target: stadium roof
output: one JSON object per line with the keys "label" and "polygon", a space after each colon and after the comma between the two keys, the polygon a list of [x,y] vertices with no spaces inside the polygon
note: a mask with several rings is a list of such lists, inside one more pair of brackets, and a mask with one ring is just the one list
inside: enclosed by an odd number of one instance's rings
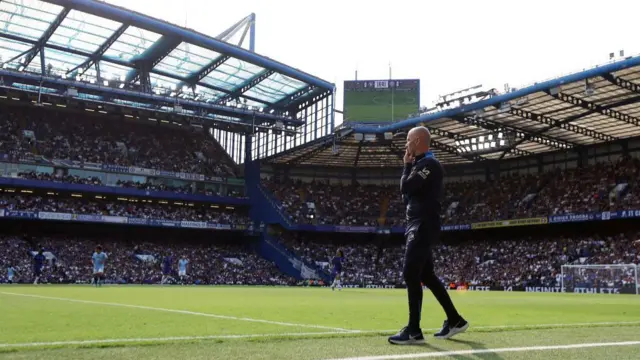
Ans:
{"label": "stadium roof", "polygon": [[[254,15],[249,16],[215,38],[125,9],[94,0],[5,0],[0,2],[0,56],[3,69],[88,81],[101,85],[104,81],[135,86],[146,92],[183,94],[188,98],[215,104],[226,104],[235,101],[250,107],[269,109],[285,105],[295,98],[333,89],[333,84],[253,52]],[[240,45],[247,39],[251,42],[248,49],[232,44],[232,39]]]}
{"label": "stadium roof", "polygon": [[[568,149],[640,136],[640,57],[631,57],[588,70],[540,83],[524,88],[446,110],[429,113],[390,125],[377,127],[353,124],[345,127],[335,134],[284,152],[266,159],[270,163],[278,164],[353,167],[373,167],[398,166],[404,152],[405,134],[411,127],[422,124],[428,127],[432,133],[432,146],[437,157],[446,164],[460,164],[521,157]],[[480,150],[478,144],[487,143],[487,148]],[[364,138],[356,140],[357,134],[364,134]],[[385,139],[384,132],[394,137]]]}

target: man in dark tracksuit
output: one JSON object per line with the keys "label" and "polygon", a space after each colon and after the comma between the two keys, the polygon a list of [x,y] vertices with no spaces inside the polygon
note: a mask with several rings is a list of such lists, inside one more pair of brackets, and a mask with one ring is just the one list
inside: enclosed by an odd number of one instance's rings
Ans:
{"label": "man in dark tracksuit", "polygon": [[403,173],[400,186],[403,199],[407,207],[406,214],[407,223],[405,232],[406,246],[403,273],[408,292],[409,312],[409,324],[395,335],[388,338],[391,344],[415,344],[424,342],[424,337],[420,328],[421,312],[423,295],[421,283],[428,287],[443,308],[447,316],[442,329],[434,335],[436,338],[447,339],[466,330],[469,325],[456,310],[444,286],[435,274],[431,246],[438,238],[440,231],[440,221],[441,199],[443,191],[443,168],[430,151],[430,132],[424,127],[417,127],[408,132]]}

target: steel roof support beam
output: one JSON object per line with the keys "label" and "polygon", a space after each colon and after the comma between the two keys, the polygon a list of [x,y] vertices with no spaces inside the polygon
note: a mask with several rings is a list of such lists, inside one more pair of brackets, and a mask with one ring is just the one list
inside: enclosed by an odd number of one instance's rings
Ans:
{"label": "steel roof support beam", "polygon": [[99,48],[95,50],[93,54],[85,61],[79,65],[72,69],[67,72],[67,76],[74,78],[77,74],[78,69],[82,69],[79,75],[83,75],[87,70],[97,63],[100,59],[106,52],[117,40],[127,29],[130,26],[127,24],[122,24],[114,33],[101,44]]}
{"label": "steel roof support beam", "polygon": [[46,0],[47,2],[63,6],[67,6],[91,14],[122,23],[129,23],[137,27],[160,34],[176,36],[186,42],[207,48],[262,67],[272,69],[280,73],[309,84],[313,84],[328,89],[333,88],[333,84],[288,66],[269,58],[258,55],[252,52],[191,30],[120,7],[115,6],[100,1],[78,0]]}
{"label": "steel roof support beam", "polygon": [[627,80],[620,77],[616,77],[609,73],[607,74],[601,75],[604,79],[615,85],[620,87],[638,94],[640,94],[640,85],[637,84]]}
{"label": "steel roof support beam", "polygon": [[[431,142],[431,146],[432,148],[444,151],[448,153],[453,154],[471,161],[474,162],[481,162],[488,160],[476,154],[470,153],[462,153],[458,151],[455,147],[442,143],[436,140],[432,139]],[[391,142],[390,146],[395,153],[403,160],[405,151],[400,149],[396,144],[392,143]]]}
{"label": "steel roof support beam", "polygon": [[[4,63],[8,64],[21,57],[25,55],[34,49],[34,47],[32,47],[28,49],[3,62]],[[2,36],[1,33],[0,36]]]}
{"label": "steel roof support beam", "polygon": [[[431,139],[432,146],[435,140],[439,144],[433,148],[443,147],[439,149],[449,152],[452,152],[449,150],[453,149],[457,155],[461,156],[473,161],[482,161],[489,160],[478,154],[473,154],[474,155],[469,157],[465,155],[471,155],[471,154],[463,153],[459,152],[455,147],[439,142],[437,140]],[[439,136],[440,136],[455,140],[464,140],[469,138],[465,136],[437,128],[429,128],[430,132]]]}
{"label": "steel roof support beam", "polygon": [[174,50],[182,42],[180,38],[165,35],[161,37],[138,57],[133,59],[132,63],[135,64],[135,68],[128,73],[125,79],[125,83],[133,83],[139,79],[140,69],[145,65],[150,65],[149,68],[152,69]]}
{"label": "steel roof support beam", "polygon": [[538,114],[526,110],[510,108],[509,113],[518,116],[525,119],[535,121],[544,124],[549,125],[548,127],[525,136],[525,140],[530,140],[532,136],[542,134],[554,128],[560,128],[579,134],[603,141],[612,141],[618,138],[578,125],[572,124],[569,123],[589,114],[592,113],[590,112],[571,116],[566,119],[560,121],[547,116]]}
{"label": "steel roof support beam", "polygon": [[528,151],[515,148],[510,148],[508,151],[508,152],[520,157],[525,156],[529,156],[536,155],[533,153]]}
{"label": "steel roof support beam", "polygon": [[312,101],[314,102],[318,102],[328,97],[333,95],[333,92],[329,90],[325,90],[320,88],[315,88],[312,92],[289,103],[285,109],[293,109],[294,112],[298,110],[298,107],[304,107],[306,102]]}
{"label": "steel roof support beam", "polygon": [[462,153],[458,151],[455,147],[448,145],[432,139],[431,142],[431,146],[435,149],[441,150],[449,153],[457,155],[473,162],[480,162],[487,161],[487,159],[477,154],[469,153]]}
{"label": "steel roof support beam", "polygon": [[[430,128],[430,133],[449,138],[455,140],[464,140],[469,138],[469,137],[459,134],[454,133],[444,130],[436,128]],[[508,151],[518,156],[525,156],[534,155],[533,153],[528,151],[513,148]],[[476,155],[483,160],[489,160],[478,154]],[[444,144],[440,143],[439,146],[445,145]],[[455,147],[451,147],[450,145],[446,145],[450,147],[455,149]],[[432,143],[434,141],[432,138]],[[458,154],[462,156],[459,152]]]}
{"label": "steel roof support beam", "polygon": [[[46,44],[46,47],[56,50],[84,57],[90,57],[91,53],[86,52],[53,44]],[[20,42],[36,45],[38,41],[23,37],[12,34],[4,33],[0,32],[0,37]],[[100,57],[99,61],[100,60],[105,60],[123,66],[130,67],[134,65],[129,62],[120,59],[108,57]]]}
{"label": "steel roof support beam", "polygon": [[[221,40],[225,42],[229,43],[229,39],[235,35],[240,29],[244,28],[241,38],[237,44],[234,44],[241,48],[244,40],[251,29],[255,29],[255,21],[256,17],[254,12],[239,21],[215,37],[217,40]],[[251,46],[250,51],[254,52],[253,46]],[[253,37],[252,35],[249,36]]]}
{"label": "steel roof support beam", "polygon": [[354,168],[357,167],[359,160],[363,145],[363,143],[361,140],[358,145],[358,147],[354,161],[353,166]]}
{"label": "steel roof support beam", "polygon": [[312,85],[309,85],[284,98],[269,106],[267,109],[278,108],[285,108],[296,100],[301,98],[315,89],[317,88]]}
{"label": "steel roof support beam", "polygon": [[516,137],[523,138],[527,135],[531,137],[527,140],[559,149],[565,149],[574,147],[579,145],[576,143],[562,140],[543,135],[535,135],[530,131],[526,130],[510,125],[504,124],[499,122],[478,117],[477,118],[469,117],[454,117],[455,120],[462,123],[479,127],[493,131],[510,131],[516,134]]}
{"label": "steel roof support beam", "polygon": [[578,106],[584,109],[592,112],[596,112],[601,114],[626,123],[636,126],[640,126],[640,119],[636,117],[622,113],[611,108],[611,106],[602,106],[573,96],[565,93],[551,94],[548,92],[546,93],[558,100],[574,105]]}
{"label": "steel roof support beam", "polygon": [[31,51],[27,53],[24,60],[23,65],[26,68],[41,50],[63,21],[70,12],[71,8],[65,6],[52,22],[46,30],[35,44]]}
{"label": "steel roof support beam", "polygon": [[194,73],[187,78],[182,82],[177,85],[177,90],[180,92],[183,86],[188,86],[193,87],[199,82],[221,65],[229,59],[231,58],[226,55],[221,55],[213,60],[208,64],[198,71]]}
{"label": "steel roof support beam", "polygon": [[437,128],[429,128],[429,131],[433,134],[451,139],[456,140],[463,140],[469,138],[463,135],[459,134],[458,134]]}
{"label": "steel roof support beam", "polygon": [[[84,57],[90,57],[91,53],[81,51],[52,44],[47,44],[46,47],[56,50],[73,54]],[[130,68],[137,66],[134,63],[115,58],[102,56],[96,60],[104,61]],[[0,32],[0,38],[4,38],[31,44],[36,44],[37,41],[10,34]],[[160,70],[152,69],[151,73],[159,75],[179,81],[184,82],[184,78],[177,75],[165,72]],[[207,88],[225,93],[230,93],[230,91],[226,89],[204,83],[200,83],[199,85]],[[257,102],[263,102],[263,100],[248,96],[243,97]]]}
{"label": "steel roof support beam", "polygon": [[534,136],[540,135],[552,129],[559,127],[582,135],[589,136],[595,139],[607,142],[617,140],[618,138],[608,135],[576,125],[570,124],[570,122],[577,120],[592,113],[592,111],[588,111],[575,115],[569,117],[561,121],[542,115],[535,114],[521,109],[511,109],[509,113],[528,119],[535,120],[544,124],[548,124],[549,126],[526,135],[525,137],[514,143],[510,147],[504,151],[500,157],[501,160],[511,149],[514,149],[525,141],[529,140]]}
{"label": "steel roof support beam", "polygon": [[[216,105],[206,103],[172,98],[164,96],[148,94],[127,89],[121,89],[114,87],[105,87],[95,84],[51,77],[43,77],[38,74],[6,70],[0,69],[0,76],[4,77],[6,83],[18,82],[36,86],[44,86],[58,90],[58,94],[49,94],[55,97],[60,95],[70,86],[77,87],[80,92],[93,95],[97,95],[106,97],[105,101],[112,103],[112,98],[144,103],[152,111],[158,105],[179,104],[186,110],[192,110],[196,114],[193,119],[202,120],[216,124],[222,124],[245,129],[251,125],[251,119],[255,118],[256,122],[269,123],[281,122],[286,126],[299,126],[305,124],[301,120],[290,118],[284,118],[278,115]],[[209,114],[221,115],[220,119],[211,118]],[[86,101],[92,102],[94,100],[88,99]],[[228,120],[224,117],[233,118]]]}
{"label": "steel roof support beam", "polygon": [[[250,78],[235,88],[229,93],[222,97],[216,101],[218,104],[222,104],[230,100],[235,100],[240,98],[244,92],[245,92],[257,85],[261,82],[266,79],[270,76],[276,72],[272,70],[266,69],[261,72]],[[264,104],[269,105],[270,103],[264,100],[259,101]]]}

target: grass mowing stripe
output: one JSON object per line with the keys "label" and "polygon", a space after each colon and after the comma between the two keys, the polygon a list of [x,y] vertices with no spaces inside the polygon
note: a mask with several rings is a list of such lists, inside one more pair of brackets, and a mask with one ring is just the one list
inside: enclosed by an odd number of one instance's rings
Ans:
{"label": "grass mowing stripe", "polygon": [[[622,326],[627,326],[640,325],[640,321],[626,321],[622,322],[596,322],[574,323],[565,323],[543,324],[517,325],[506,325],[484,326],[473,326],[471,323],[468,331],[473,332],[477,331],[486,332],[491,332],[491,330],[516,330],[539,329],[567,328],[590,327]],[[438,331],[442,328],[432,328],[430,329],[422,329],[425,331]],[[396,332],[399,330],[378,330],[381,332]]]}
{"label": "grass mowing stripe", "polygon": [[172,309],[118,303],[104,302],[66,298],[45,296],[6,292],[0,292],[0,294],[12,296],[20,296],[40,299],[64,301],[88,304],[108,306],[123,307],[175,313],[223,319],[259,323],[292,327],[297,327],[321,329],[348,333],[353,332],[359,332],[356,330],[352,330],[340,328],[309,324],[304,324],[284,322],[233,316],[206,313]]}
{"label": "grass mowing stripe", "polygon": [[[274,338],[283,339],[306,339],[341,336],[357,337],[374,336],[383,336],[395,333],[397,331],[385,330],[364,330],[360,331],[343,332],[341,331],[294,333],[262,334],[213,335],[197,336],[186,336],[143,338],[99,339],[44,342],[18,343],[12,344],[10,343],[0,344],[0,349],[46,347],[85,346],[108,344],[145,343],[185,342],[203,340],[246,339]],[[520,330],[533,330],[543,328],[548,329],[561,328],[584,327],[623,326],[640,325],[640,321],[636,322],[598,322],[590,323],[556,324],[520,325],[498,326],[481,326],[470,328],[470,330],[481,330],[478,332],[492,332],[503,329]],[[436,331],[440,328],[432,328],[422,330],[426,331]]]}
{"label": "grass mowing stripe", "polygon": [[458,356],[482,354],[490,354],[512,352],[530,352],[537,351],[562,350],[607,347],[632,346],[640,345],[640,341],[626,341],[624,342],[591,343],[560,345],[519,347],[507,348],[481,349],[461,350],[453,351],[431,352],[415,353],[411,354],[370,356],[343,358],[331,359],[334,360],[394,360],[411,359],[428,358]]}
{"label": "grass mowing stripe", "polygon": [[71,341],[38,342],[9,344],[0,344],[0,348],[14,348],[37,347],[76,345],[92,345],[109,344],[132,343],[152,343],[171,342],[203,340],[232,339],[267,338],[308,337],[334,335],[360,334],[358,333],[348,333],[337,331],[332,332],[289,333],[269,334],[250,334],[228,335],[194,336],[161,337],[153,338],[132,338],[110,339],[83,340]]}

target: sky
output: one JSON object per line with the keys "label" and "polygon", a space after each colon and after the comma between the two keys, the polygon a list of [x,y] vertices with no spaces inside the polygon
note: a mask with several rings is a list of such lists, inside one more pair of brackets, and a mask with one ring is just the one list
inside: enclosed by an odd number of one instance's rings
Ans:
{"label": "sky", "polygon": [[388,79],[390,63],[393,79],[418,78],[421,82],[421,106],[431,106],[442,95],[480,84],[486,89],[495,88],[502,92],[505,83],[518,88],[609,62],[609,53],[624,50],[626,56],[639,54],[640,46],[637,37],[637,18],[640,8],[640,1],[544,0],[531,1],[471,0],[444,1],[422,0],[395,0],[391,1],[339,0],[310,1],[298,0],[240,0],[230,1],[208,0],[108,0],[107,2],[130,9],[213,36],[217,35],[250,13],[256,13],[256,52],[336,84],[337,88],[336,109],[342,109],[342,84],[344,80],[353,80],[357,69],[359,80]]}

